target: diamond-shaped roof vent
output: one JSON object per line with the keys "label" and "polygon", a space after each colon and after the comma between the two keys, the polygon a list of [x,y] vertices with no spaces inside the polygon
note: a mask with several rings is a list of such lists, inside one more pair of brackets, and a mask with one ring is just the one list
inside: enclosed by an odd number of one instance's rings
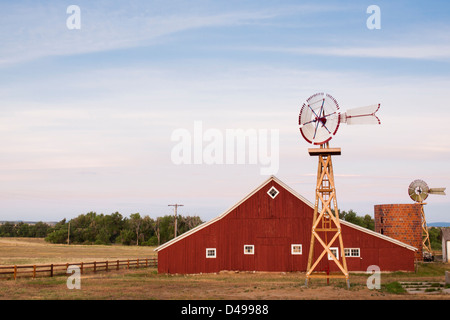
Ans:
{"label": "diamond-shaped roof vent", "polygon": [[279,192],[276,188],[272,186],[267,193],[268,193],[271,198],[274,199],[279,193]]}

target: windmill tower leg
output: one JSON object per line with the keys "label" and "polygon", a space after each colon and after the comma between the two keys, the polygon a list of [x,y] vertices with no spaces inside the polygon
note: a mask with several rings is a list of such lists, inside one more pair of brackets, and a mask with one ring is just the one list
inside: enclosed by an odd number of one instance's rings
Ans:
{"label": "windmill tower leg", "polygon": [[423,202],[419,202],[419,205],[421,205],[422,226],[422,230],[423,238],[422,242],[423,244],[423,250],[428,252],[428,253],[432,255],[432,253],[430,243],[429,234],[426,221],[424,210],[424,205],[427,204]]}
{"label": "windmill tower leg", "polygon": [[[312,277],[328,278],[345,278],[349,289],[349,276],[346,261],[340,223],[336,197],[333,169],[331,155],[340,155],[340,148],[329,148],[328,143],[321,145],[319,149],[309,149],[310,155],[317,155],[319,159],[316,190],[315,206],[314,211],[309,254],[306,277],[306,287]],[[313,272],[326,254],[338,267],[342,274],[321,274]],[[317,242],[322,246],[320,254],[314,259],[314,248]],[[331,249],[332,245],[335,248],[338,242],[338,249]]]}

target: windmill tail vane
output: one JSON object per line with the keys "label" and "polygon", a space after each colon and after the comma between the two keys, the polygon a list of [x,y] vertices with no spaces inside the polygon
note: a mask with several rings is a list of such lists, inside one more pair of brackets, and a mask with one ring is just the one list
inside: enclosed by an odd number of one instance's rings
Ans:
{"label": "windmill tail vane", "polygon": [[445,195],[446,195],[445,190],[447,189],[445,188],[430,188],[429,191],[430,194]]}
{"label": "windmill tail vane", "polygon": [[372,105],[350,109],[341,115],[341,122],[346,123],[349,125],[360,124],[381,124],[380,120],[375,114],[380,108],[380,104]]}

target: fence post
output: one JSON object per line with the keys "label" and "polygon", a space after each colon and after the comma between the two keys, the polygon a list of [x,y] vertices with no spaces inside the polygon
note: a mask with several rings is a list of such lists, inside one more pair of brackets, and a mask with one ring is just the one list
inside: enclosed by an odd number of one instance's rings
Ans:
{"label": "fence post", "polygon": [[36,265],[33,265],[33,280],[36,276]]}
{"label": "fence post", "polygon": [[116,270],[119,270],[119,260],[117,260],[117,263]]}
{"label": "fence post", "polygon": [[106,261],[106,270],[105,270],[107,273],[108,269],[108,261]]}
{"label": "fence post", "polygon": [[53,277],[53,264],[51,264],[50,267],[50,277]]}
{"label": "fence post", "polygon": [[80,267],[80,273],[83,274],[83,262],[81,262]]}
{"label": "fence post", "polygon": [[129,259],[127,259],[127,269],[129,269]]}
{"label": "fence post", "polygon": [[137,260],[136,267],[139,268],[139,258],[137,258]]}
{"label": "fence post", "polygon": [[17,274],[17,267],[18,266],[14,265],[14,280],[16,280]]}
{"label": "fence post", "polygon": [[96,262],[95,260],[93,264],[94,266],[94,273],[96,273]]}

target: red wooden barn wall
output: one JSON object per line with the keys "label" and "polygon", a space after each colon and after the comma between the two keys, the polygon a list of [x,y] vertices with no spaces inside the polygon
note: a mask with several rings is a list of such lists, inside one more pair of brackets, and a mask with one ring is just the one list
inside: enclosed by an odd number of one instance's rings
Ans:
{"label": "red wooden barn wall", "polygon": [[[182,274],[218,272],[222,270],[261,271],[306,271],[310,243],[313,208],[286,189],[273,177],[264,185],[227,214],[206,226],[197,229],[158,248],[158,273],[178,273]],[[349,271],[366,271],[369,265],[378,265],[382,271],[414,270],[414,251],[384,239],[347,225],[341,224],[344,244],[345,248],[360,248],[360,257],[346,257]],[[315,271],[338,270],[337,266],[325,256]],[[291,244],[302,244],[302,255],[291,255]],[[244,245],[254,245],[254,255],[244,255]],[[216,248],[216,258],[206,258],[206,248]],[[273,185],[280,193],[273,199],[266,193]],[[314,254],[319,255],[323,248],[317,243]]]}

